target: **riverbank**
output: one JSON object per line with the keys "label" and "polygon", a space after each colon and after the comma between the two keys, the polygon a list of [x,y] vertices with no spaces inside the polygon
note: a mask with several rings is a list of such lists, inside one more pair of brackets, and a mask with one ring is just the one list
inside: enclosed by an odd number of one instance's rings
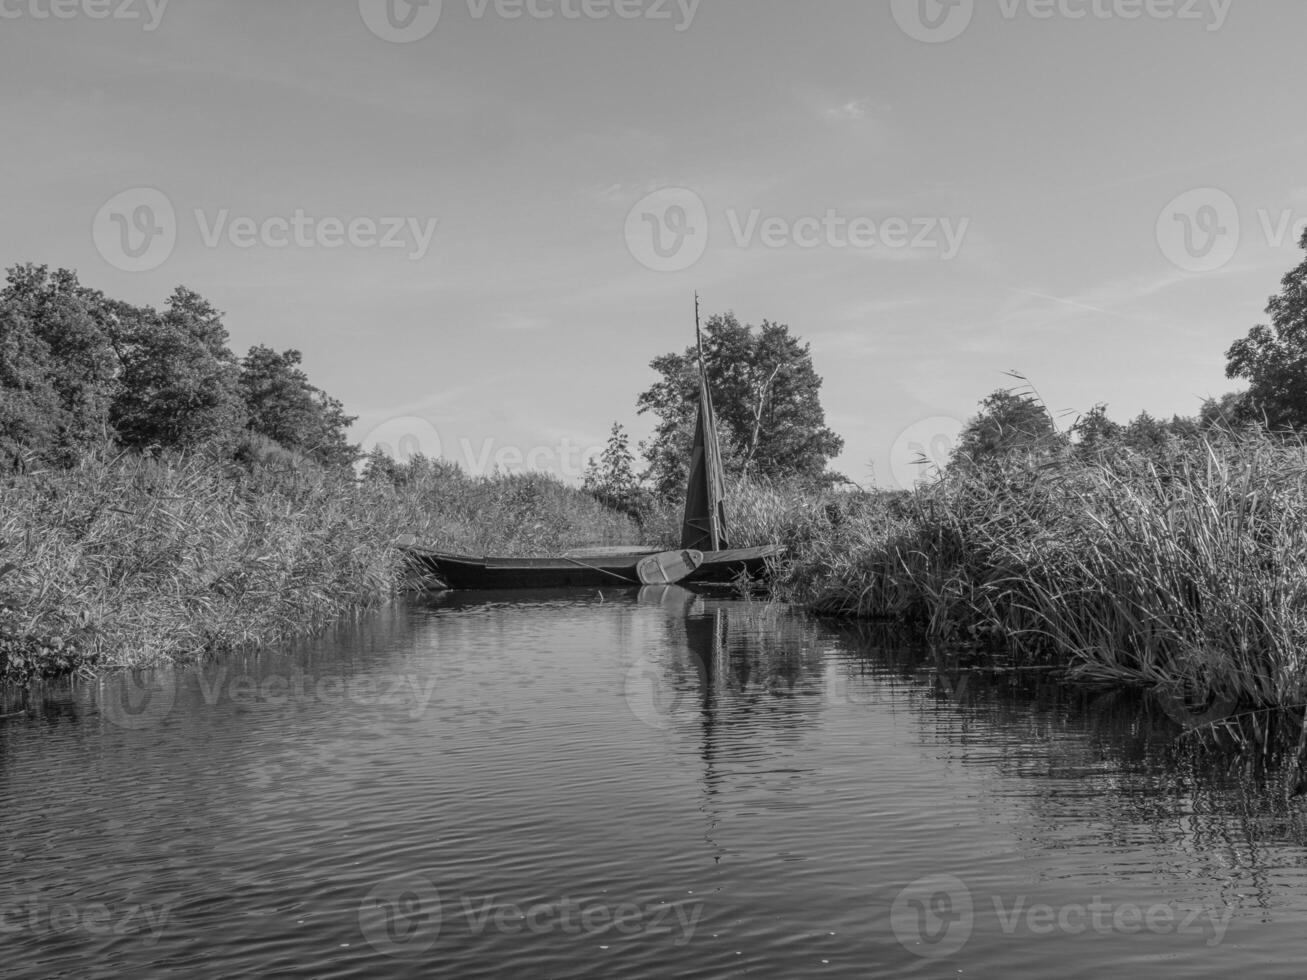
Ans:
{"label": "riverbank", "polygon": [[[789,549],[772,585],[774,596],[828,616],[885,618],[920,627],[933,641],[972,651],[978,661],[1060,666],[1076,679],[1151,688],[1186,706],[1300,707],[1307,692],[1307,447],[1246,432],[1177,441],[1145,453],[1121,447],[1092,456],[1071,448],[954,468],[910,492],[813,492],[787,487],[740,485],[730,495],[734,546],[783,542]],[[406,569],[392,542],[408,532],[449,551],[544,555],[591,544],[655,543],[675,536],[677,508],[665,505],[641,527],[588,496],[544,476],[477,478],[428,460],[359,482],[312,467],[242,466],[209,457],[93,456],[71,470],[49,470],[9,479],[0,508],[0,653],[8,679],[189,660],[283,641],[387,600],[402,587]]]}
{"label": "riverbank", "polygon": [[474,478],[450,466],[426,462],[359,482],[306,463],[238,465],[216,454],[149,458],[131,454],[90,455],[72,469],[47,469],[6,478],[0,500],[0,679],[16,680],[109,668],[200,660],[212,654],[282,642],[388,600],[400,589],[406,571],[393,541],[406,532],[449,550],[511,554],[547,553],[569,547],[637,541],[635,525],[584,494],[542,475]]}
{"label": "riverbank", "polygon": [[776,584],[777,595],[824,614],[895,619],[918,624],[936,641],[966,645],[988,656],[1065,666],[1075,679],[1148,687],[1199,709],[1217,702],[1248,707],[1301,707],[1307,695],[1307,447],[1263,434],[1241,433],[1177,440],[1146,453],[1120,447],[1094,456],[1071,449],[991,460],[982,466],[957,467],[911,493],[811,494],[767,488],[746,492],[737,508],[740,544],[780,540],[792,548]]}

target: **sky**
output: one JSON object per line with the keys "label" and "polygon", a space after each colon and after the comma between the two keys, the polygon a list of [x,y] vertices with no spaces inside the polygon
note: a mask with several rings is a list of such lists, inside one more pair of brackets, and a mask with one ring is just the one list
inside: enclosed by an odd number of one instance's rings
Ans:
{"label": "sky", "polygon": [[921,474],[913,459],[942,457],[984,396],[1024,374],[1064,428],[1100,401],[1114,419],[1196,413],[1203,399],[1240,387],[1224,377],[1225,349],[1257,322],[1290,267],[1307,217],[1307,142],[1294,107],[1304,86],[1307,3],[1281,0],[428,0],[0,0],[1,261],[75,268],[83,283],[125,300],[160,305],[182,284],[222,309],[235,351],[257,344],[302,350],[308,376],[356,415],[355,441],[453,458],[471,470],[538,468],[575,480],[617,421],[638,441],[655,425],[634,403],[656,377],[648,362],[692,343],[695,291],[706,315],[732,311],[745,323],[782,322],[811,346],[829,424],[846,442],[833,467],[865,486],[907,486]]}

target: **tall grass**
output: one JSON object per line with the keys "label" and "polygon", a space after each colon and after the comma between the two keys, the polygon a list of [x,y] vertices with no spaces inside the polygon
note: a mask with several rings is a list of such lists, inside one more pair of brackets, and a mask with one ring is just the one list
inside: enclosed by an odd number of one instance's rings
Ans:
{"label": "tall grass", "polygon": [[212,457],[147,458],[104,454],[84,459],[73,469],[40,471],[8,478],[0,488],[0,675],[18,678],[108,667],[193,659],[216,652],[277,642],[387,600],[404,582],[405,568],[393,541],[407,533],[449,550],[515,554],[636,538],[632,523],[557,481],[540,475],[475,478],[436,463],[406,467],[403,480],[356,481],[303,464],[243,467]]}
{"label": "tall grass", "polygon": [[[772,584],[777,595],[823,613],[892,619],[920,625],[934,639],[1068,667],[1083,679],[1148,685],[1181,704],[1296,705],[1307,701],[1307,446],[1248,433],[1212,437],[1145,454],[1121,448],[1089,459],[1068,450],[949,469],[941,478],[910,493],[818,492],[780,485],[741,483],[730,487],[728,514],[735,547],[779,541],[790,549]],[[23,676],[201,657],[212,652],[276,642],[385,600],[403,585],[405,569],[392,543],[407,533],[438,549],[475,554],[545,554],[591,544],[677,544],[681,507],[660,503],[636,522],[543,475],[476,478],[426,459],[361,482],[295,464],[241,466],[204,456],[156,459],[98,454],[70,470],[36,472],[7,479],[0,502],[0,675]]]}
{"label": "tall grass", "polygon": [[820,611],[862,616],[883,615],[919,621],[938,639],[971,641],[1068,666],[1085,679],[1145,684],[1195,706],[1219,699],[1250,705],[1301,705],[1307,694],[1307,447],[1261,434],[1220,435],[1149,456],[1126,450],[1088,460],[1067,453],[1001,460],[982,467],[954,467],[940,480],[901,497],[868,497],[828,531],[814,526],[781,580],[782,590]]}

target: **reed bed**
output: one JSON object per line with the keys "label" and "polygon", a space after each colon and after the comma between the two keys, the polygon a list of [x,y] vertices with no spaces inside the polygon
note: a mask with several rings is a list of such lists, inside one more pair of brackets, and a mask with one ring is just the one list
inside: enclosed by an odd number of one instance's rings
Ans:
{"label": "reed bed", "polygon": [[[732,546],[782,542],[789,547],[772,584],[776,595],[822,614],[889,619],[922,627],[931,639],[1026,663],[1064,666],[1083,680],[1142,685],[1198,713],[1216,703],[1251,707],[1300,706],[1307,698],[1307,446],[1262,434],[1216,435],[1143,453],[1120,447],[1090,458],[1068,449],[957,467],[911,493],[827,491],[745,481],[728,488]],[[278,642],[389,599],[406,579],[394,541],[407,533],[441,549],[476,554],[550,553],[584,545],[677,544],[681,508],[656,503],[637,522],[544,475],[472,477],[454,467],[422,459],[357,480],[305,466],[238,466],[216,457],[148,458],[99,454],[74,467],[8,478],[0,505],[0,676],[23,677],[200,658],[215,652]]]}
{"label": "reed bed", "polygon": [[578,491],[541,475],[473,478],[452,467],[421,461],[382,478],[360,481],[305,465],[241,467],[213,456],[159,458],[103,454],[84,459],[73,469],[40,471],[7,479],[0,498],[0,680],[198,659],[214,653],[283,641],[389,599],[405,583],[405,567],[393,542],[405,533],[449,550],[514,554],[636,539],[634,525]]}
{"label": "reed bed", "polygon": [[1144,685],[1196,710],[1218,701],[1247,706],[1301,706],[1307,693],[1307,447],[1265,435],[1227,433],[1146,455],[1124,449],[1087,460],[1070,451],[998,460],[981,467],[953,467],[938,481],[906,495],[862,495],[834,527],[821,528],[815,502],[800,511],[810,524],[779,581],[782,592],[820,612],[857,616],[886,616],[921,623],[932,637],[1069,667],[1081,679]]}

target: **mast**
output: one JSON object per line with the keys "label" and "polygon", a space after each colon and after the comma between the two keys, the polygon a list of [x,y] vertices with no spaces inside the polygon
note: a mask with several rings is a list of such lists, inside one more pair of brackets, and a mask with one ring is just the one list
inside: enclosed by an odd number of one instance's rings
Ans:
{"label": "mast", "polygon": [[683,522],[681,547],[704,551],[716,551],[728,548],[724,512],[724,477],[703,350],[698,296],[695,292],[695,316],[696,344],[700,385],[700,396],[693,443]]}

